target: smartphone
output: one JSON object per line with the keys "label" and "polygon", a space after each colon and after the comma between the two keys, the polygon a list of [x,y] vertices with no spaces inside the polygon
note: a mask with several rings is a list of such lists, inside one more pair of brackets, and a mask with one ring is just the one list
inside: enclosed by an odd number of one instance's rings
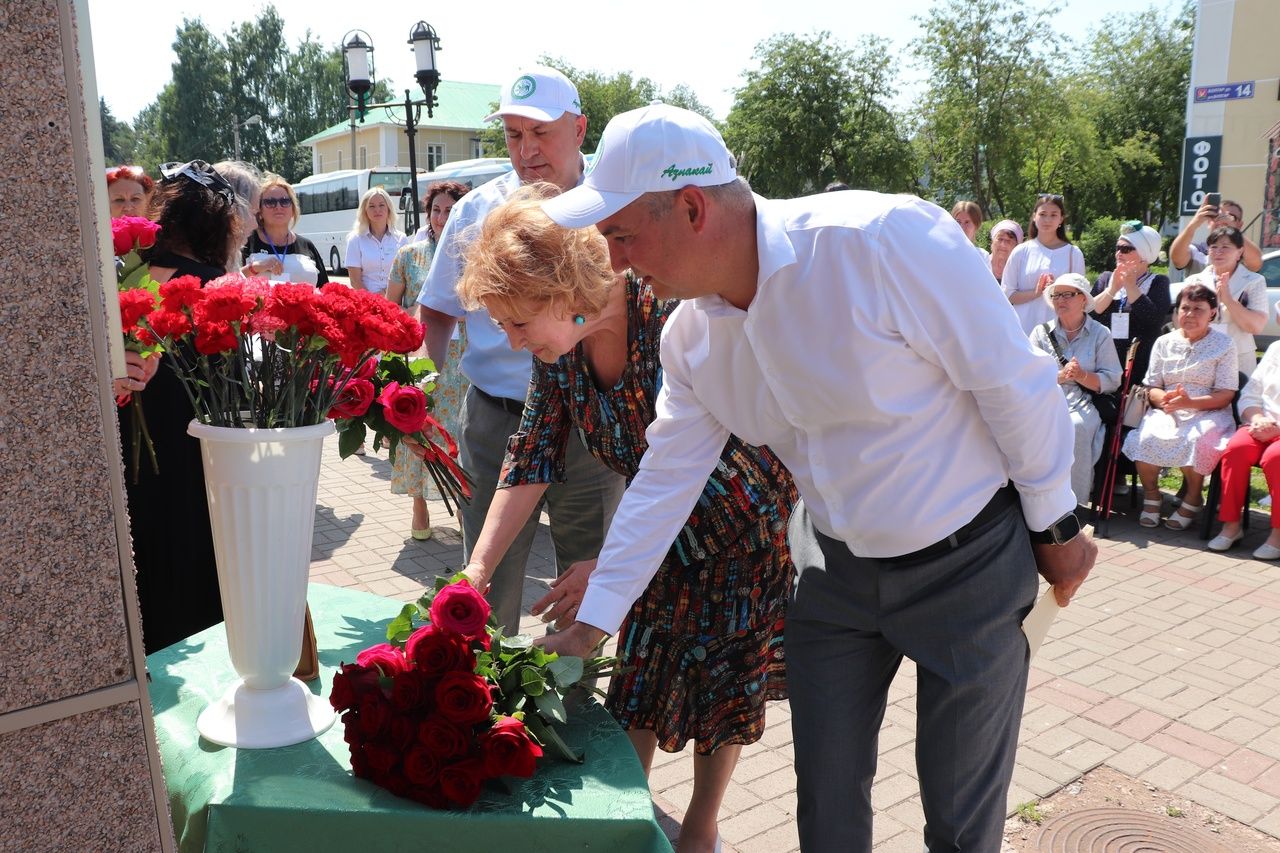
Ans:
{"label": "smartphone", "polygon": [[1205,203],[1216,208],[1220,206],[1221,202],[1221,194],[1218,192],[1211,192],[1206,194],[1205,199]]}

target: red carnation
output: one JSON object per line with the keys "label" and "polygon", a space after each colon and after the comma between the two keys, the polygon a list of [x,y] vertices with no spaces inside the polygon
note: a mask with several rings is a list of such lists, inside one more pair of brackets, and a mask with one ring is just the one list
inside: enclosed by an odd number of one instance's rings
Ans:
{"label": "red carnation", "polygon": [[162,308],[148,315],[147,321],[154,333],[163,338],[175,339],[190,333],[192,329],[191,321],[182,311],[168,310]]}
{"label": "red carnation", "polygon": [[441,768],[441,763],[438,757],[422,746],[413,746],[405,755],[403,765],[404,774],[412,785],[427,786],[435,784],[438,780]]}
{"label": "red carnation", "polygon": [[198,352],[209,355],[232,351],[238,347],[239,340],[229,322],[203,322],[197,327],[195,345]]}
{"label": "red carnation", "polygon": [[372,382],[366,379],[353,378],[349,380],[329,411],[327,417],[335,419],[360,418],[366,414],[374,399],[376,389]]}
{"label": "red carnation", "polygon": [[437,593],[430,608],[430,617],[432,624],[446,631],[451,631],[470,639],[484,635],[491,609],[489,604],[482,595],[464,580],[446,586]]}
{"label": "red carnation", "polygon": [[491,776],[513,776],[527,778],[533,775],[537,758],[542,757],[542,750],[530,737],[522,721],[508,716],[503,716],[496,721],[491,729],[482,736],[479,742],[486,773]]}
{"label": "red carnation", "polygon": [[179,311],[183,308],[190,307],[202,300],[204,296],[203,286],[199,278],[193,275],[186,275],[171,279],[159,286],[159,292],[162,299],[162,309],[169,311]]}
{"label": "red carnation", "polygon": [[379,667],[384,676],[393,676],[408,669],[408,664],[401,650],[387,643],[381,643],[361,651],[357,656],[356,661],[358,665],[369,668]]}
{"label": "red carnation", "polygon": [[463,756],[468,752],[471,744],[471,734],[467,732],[440,716],[434,714],[425,720],[418,726],[417,741],[433,754],[442,760]]}
{"label": "red carnation", "polygon": [[311,285],[291,283],[281,283],[274,286],[264,304],[264,311],[277,318],[287,327],[296,327],[301,335],[309,336],[317,332],[317,323],[315,310],[318,300],[315,288]]}
{"label": "red carnation", "polygon": [[485,777],[483,764],[477,759],[471,758],[443,768],[440,773],[440,784],[445,797],[454,804],[465,807],[473,804],[480,796],[482,783]]}
{"label": "red carnation", "polygon": [[156,300],[153,294],[147,290],[140,288],[119,291],[119,305],[123,332],[127,334],[135,329],[140,319],[153,311],[156,305]]}
{"label": "red carnation", "polygon": [[419,672],[429,676],[436,676],[455,671],[473,672],[476,663],[474,655],[461,637],[434,625],[426,625],[416,630],[407,641],[405,648],[405,654]]}
{"label": "red carnation", "polygon": [[484,678],[472,672],[453,671],[444,675],[436,685],[435,694],[436,705],[441,714],[450,721],[463,725],[480,723],[488,719],[492,708],[492,700],[490,686]]}
{"label": "red carnation", "polygon": [[245,322],[249,313],[257,306],[257,298],[247,291],[239,281],[230,281],[223,277],[209,283],[204,290],[204,298],[193,307],[193,315],[198,327],[207,322]]}

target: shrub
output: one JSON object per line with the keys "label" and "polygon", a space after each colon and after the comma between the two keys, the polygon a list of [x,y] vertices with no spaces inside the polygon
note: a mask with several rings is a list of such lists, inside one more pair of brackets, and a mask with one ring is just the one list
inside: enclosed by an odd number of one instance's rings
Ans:
{"label": "shrub", "polygon": [[1079,236],[1078,245],[1083,255],[1086,268],[1098,272],[1114,269],[1115,240],[1119,237],[1121,224],[1126,220],[1107,217],[1100,217],[1090,222]]}

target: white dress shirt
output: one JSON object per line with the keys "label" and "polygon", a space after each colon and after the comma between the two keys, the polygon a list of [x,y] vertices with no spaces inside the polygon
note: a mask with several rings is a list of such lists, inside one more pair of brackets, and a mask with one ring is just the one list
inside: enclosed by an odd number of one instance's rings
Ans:
{"label": "white dress shirt", "polygon": [[773,450],[790,470],[817,528],[866,558],[899,556],[932,544],[970,522],[1005,482],[1015,482],[1029,528],[1043,531],[1076,505],[1070,484],[1073,432],[1052,359],[1033,350],[1004,294],[954,220],[937,206],[912,197],[850,191],[784,201],[756,200],[759,271],[756,297],[745,312],[714,296],[681,303],[664,328],[662,350],[664,377],[641,466],[615,516],[577,619],[612,633],[649,582],[698,497],[730,432]]}
{"label": "white dress shirt", "polygon": [[363,288],[374,293],[383,293],[387,289],[389,274],[392,262],[399,248],[407,242],[405,235],[388,227],[381,239],[375,237],[367,230],[357,234],[349,235],[346,250],[345,263],[347,267],[355,267],[361,270]]}
{"label": "white dress shirt", "polygon": [[1236,407],[1241,414],[1251,407],[1260,407],[1268,417],[1280,420],[1280,340],[1269,346],[1242,391]]}
{"label": "white dress shirt", "polygon": [[[1082,251],[1072,244],[1066,244],[1056,249],[1049,249],[1033,237],[1013,248],[1008,258],[1002,276],[1001,285],[1007,297],[1017,292],[1035,291],[1041,274],[1050,273],[1054,279],[1069,272],[1086,273]],[[1029,335],[1036,326],[1055,317],[1053,309],[1040,297],[1014,306],[1025,334]]]}

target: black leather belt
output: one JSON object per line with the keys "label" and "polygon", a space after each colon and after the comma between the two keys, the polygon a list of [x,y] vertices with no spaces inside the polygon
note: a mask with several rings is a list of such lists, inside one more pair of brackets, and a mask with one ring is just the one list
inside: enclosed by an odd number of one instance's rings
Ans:
{"label": "black leather belt", "polygon": [[955,549],[978,533],[991,522],[1002,515],[1010,508],[1019,504],[1019,499],[1015,488],[1011,482],[998,490],[984,508],[970,521],[948,536],[932,544],[913,552],[899,556],[885,559],[884,562],[913,562],[935,558]]}
{"label": "black leather belt", "polygon": [[477,386],[472,385],[472,387],[480,397],[484,399],[490,403],[503,409],[508,413],[519,416],[523,414],[525,407],[525,401],[491,395],[484,391]]}

